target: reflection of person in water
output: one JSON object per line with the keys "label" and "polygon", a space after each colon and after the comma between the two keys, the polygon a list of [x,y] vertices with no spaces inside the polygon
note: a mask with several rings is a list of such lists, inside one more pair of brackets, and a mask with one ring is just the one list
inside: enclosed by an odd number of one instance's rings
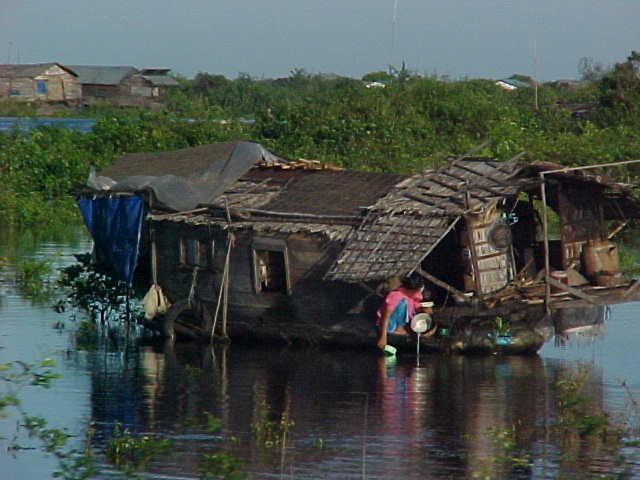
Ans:
{"label": "reflection of person in water", "polygon": [[413,274],[402,279],[401,286],[388,293],[377,312],[379,335],[378,333],[377,347],[383,350],[387,343],[387,333],[406,335],[408,332],[408,325],[415,313],[419,310],[423,295],[424,286],[422,278],[418,274]]}
{"label": "reflection of person in water", "polygon": [[[421,437],[424,431],[421,427],[421,419],[419,413],[424,406],[423,402],[426,397],[418,394],[414,385],[415,373],[415,368],[412,364],[396,365],[396,357],[381,357],[377,358],[377,378],[378,382],[377,397],[378,421],[376,425],[376,433],[384,439],[379,458],[378,473],[385,478],[390,478],[399,472],[405,472],[408,467],[407,462],[412,463],[412,459],[419,458],[420,470],[424,469],[420,452]],[[427,476],[422,478],[431,478]]]}

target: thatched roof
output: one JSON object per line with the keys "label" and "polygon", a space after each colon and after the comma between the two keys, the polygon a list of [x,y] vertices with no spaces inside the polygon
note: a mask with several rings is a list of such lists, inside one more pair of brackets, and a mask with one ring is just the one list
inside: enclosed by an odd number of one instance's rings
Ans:
{"label": "thatched roof", "polygon": [[513,195],[519,190],[519,183],[514,177],[521,169],[516,162],[498,162],[485,159],[458,159],[436,170],[429,170],[409,178],[395,187],[390,193],[375,204],[360,227],[351,234],[344,249],[328,274],[328,279],[348,281],[377,280],[405,274],[412,270],[425,258],[465,211],[481,209],[505,197]]}
{"label": "thatched roof", "polygon": [[[534,188],[540,182],[538,174],[543,171],[558,170],[562,166],[549,163],[525,165],[515,161],[499,162],[482,158],[462,158],[451,162],[436,170],[427,170],[400,183],[372,207],[362,224],[349,235],[345,247],[327,275],[328,279],[356,282],[370,280],[376,280],[405,275],[417,267],[464,214],[482,211],[505,198],[513,197],[523,190]],[[635,210],[637,216],[640,209],[626,186],[615,182],[607,176],[581,171],[558,174],[556,178],[560,181],[596,185],[613,194],[616,202],[623,202],[625,213]]]}

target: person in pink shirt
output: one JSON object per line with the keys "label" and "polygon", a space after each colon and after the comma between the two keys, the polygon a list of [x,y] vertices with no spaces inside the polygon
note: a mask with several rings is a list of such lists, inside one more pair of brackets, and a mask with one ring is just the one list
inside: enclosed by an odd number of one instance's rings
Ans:
{"label": "person in pink shirt", "polygon": [[403,335],[408,333],[408,325],[415,314],[420,308],[420,303],[423,298],[424,283],[421,277],[415,273],[402,279],[401,286],[388,293],[377,312],[378,323],[377,323],[379,331],[377,343],[378,348],[382,349],[386,346],[388,333],[401,334]]}

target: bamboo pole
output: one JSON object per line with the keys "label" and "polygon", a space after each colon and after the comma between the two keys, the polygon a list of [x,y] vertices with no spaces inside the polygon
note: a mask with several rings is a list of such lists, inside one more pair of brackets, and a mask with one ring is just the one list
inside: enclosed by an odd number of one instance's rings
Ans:
{"label": "bamboo pole", "polygon": [[567,292],[594,305],[599,305],[596,299],[581,291],[575,288],[569,286],[557,280],[552,277],[548,276],[547,280],[547,284]]}
{"label": "bamboo pole", "polygon": [[541,190],[541,198],[544,210],[543,215],[543,227],[544,243],[545,265],[545,306],[547,314],[550,314],[550,285],[548,280],[550,275],[549,271],[550,267],[549,241],[548,236],[548,220],[546,196],[546,192],[544,172],[540,172],[541,184],[540,186]]}
{"label": "bamboo pole", "polygon": [[[228,239],[228,244],[223,271],[221,283],[219,289],[217,303],[211,330],[210,335],[210,341],[213,342],[214,335],[217,322],[218,315],[223,301],[223,295],[226,287],[225,286],[228,280],[228,274],[230,258],[230,254],[232,246],[233,240],[233,234],[229,232]],[[223,313],[223,317],[227,314]],[[222,327],[226,329],[226,326]]]}
{"label": "bamboo pole", "polygon": [[229,271],[230,269],[229,260],[228,258],[224,274],[223,291],[222,321],[222,333],[221,331],[223,337],[228,337],[227,327],[228,311],[228,305],[229,283]]}

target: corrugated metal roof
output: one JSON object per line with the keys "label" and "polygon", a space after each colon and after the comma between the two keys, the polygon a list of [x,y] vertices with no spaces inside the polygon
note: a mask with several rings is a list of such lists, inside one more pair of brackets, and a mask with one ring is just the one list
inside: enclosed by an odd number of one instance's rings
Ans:
{"label": "corrugated metal roof", "polygon": [[82,84],[109,85],[118,85],[128,76],[137,72],[136,68],[132,66],[108,66],[86,65],[66,65],[78,75],[78,82]]}
{"label": "corrugated metal roof", "polygon": [[142,77],[149,82],[154,86],[165,87],[173,86],[177,86],[178,82],[173,78],[167,75],[142,75]]}
{"label": "corrugated metal roof", "polygon": [[0,64],[0,77],[35,77],[44,73],[45,71],[54,66],[58,66],[63,69],[74,75],[76,75],[75,71],[69,67],[53,62],[48,63],[30,64]]}

